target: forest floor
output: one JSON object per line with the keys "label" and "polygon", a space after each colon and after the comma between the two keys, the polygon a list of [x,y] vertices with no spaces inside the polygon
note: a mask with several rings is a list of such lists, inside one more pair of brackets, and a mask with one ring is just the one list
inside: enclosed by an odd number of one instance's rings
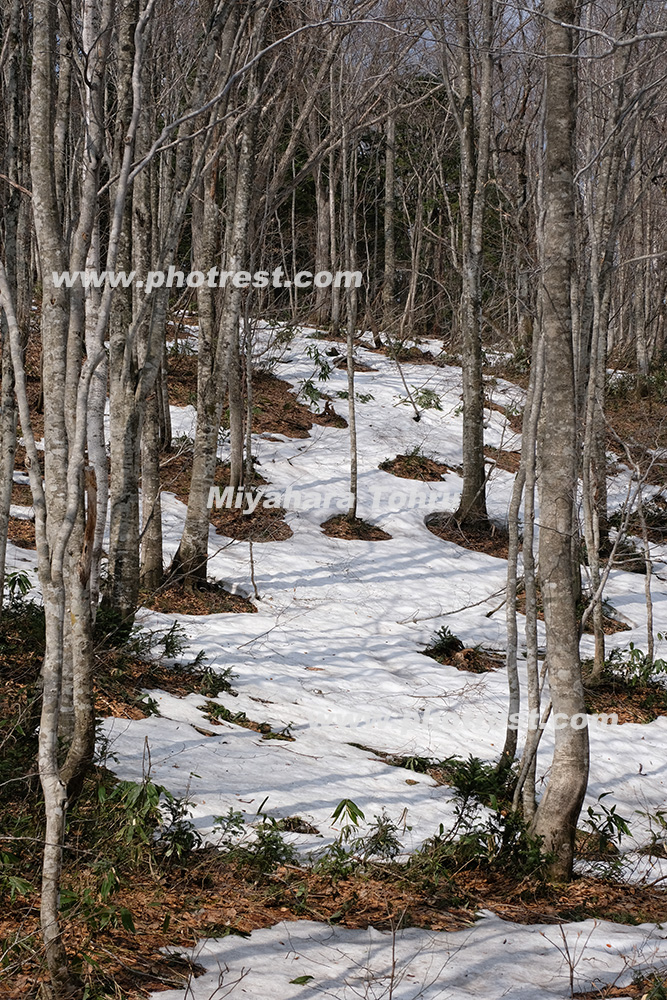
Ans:
{"label": "forest floor", "polygon": [[[340,345],[306,330],[276,351],[272,370],[257,377],[254,394],[256,485],[281,493],[282,504],[262,510],[257,523],[233,510],[212,511],[210,585],[195,594],[171,587],[144,597],[135,644],[118,649],[99,638],[97,673],[100,763],[71,819],[72,849],[66,875],[67,941],[90,985],[89,997],[122,996],[206,1000],[215,995],[291,998],[307,994],[335,997],[521,997],[660,997],[650,976],[667,967],[665,820],[667,713],[659,680],[638,689],[615,678],[590,693],[591,712],[619,712],[619,725],[591,725],[591,777],[581,822],[576,880],[568,886],[547,886],[519,830],[509,834],[501,787],[492,776],[505,736],[505,524],[518,452],[523,387],[497,373],[488,376],[487,444],[491,528],[485,539],[463,536],[452,518],[461,486],[461,372],[436,362],[442,345],[429,341],[427,358],[407,355],[402,373],[422,411],[417,422],[392,358],[365,345],[358,348],[359,523],[339,529],[348,496],[347,374],[335,364]],[[37,871],[38,849],[25,843],[20,848],[28,886],[0,885],[7,900],[0,921],[8,977],[0,996],[30,997],[41,975],[35,943],[39,902],[29,874]],[[174,555],[184,519],[194,415],[194,356],[184,351],[171,357],[174,433],[179,450],[163,456],[165,557]],[[23,713],[24,740],[6,735],[4,773],[29,769],[34,742],[28,697],[40,665],[39,637],[22,627],[2,637],[4,718]],[[609,509],[617,512],[633,480],[632,462],[661,463],[660,400],[636,420],[642,388],[628,383],[615,397],[613,425],[636,449],[610,466]],[[647,648],[643,575],[613,569],[608,585],[609,647],[625,663],[630,642]],[[651,483],[654,622],[667,625],[667,546],[660,527],[661,486]],[[19,464],[14,498],[16,519],[7,568],[34,576],[35,556],[29,547],[29,499]],[[166,821],[149,800],[129,833],[126,781],[167,790]],[[0,788],[6,828],[27,829],[25,799]],[[549,767],[554,734],[545,731],[538,764],[538,789]],[[219,485],[224,485],[229,453],[221,435]],[[332,361],[326,380],[310,347]],[[582,656],[593,656],[592,637],[583,635]],[[627,820],[629,834],[614,825],[614,814]]]}

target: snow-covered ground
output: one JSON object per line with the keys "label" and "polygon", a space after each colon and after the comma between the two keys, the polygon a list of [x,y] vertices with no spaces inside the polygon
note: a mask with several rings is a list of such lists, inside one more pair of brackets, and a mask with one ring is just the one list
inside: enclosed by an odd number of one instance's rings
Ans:
{"label": "snow-covered ground", "polygon": [[[277,728],[288,726],[296,741],[263,740],[259,734],[226,722],[211,727],[198,694],[182,698],[152,690],[161,715],[143,720],[106,719],[103,729],[120,778],[141,780],[149,744],[152,779],[191,801],[193,820],[203,836],[211,835],[215,818],[234,808],[252,822],[259,808],[274,818],[299,815],[322,834],[290,837],[304,851],[331,841],[337,834],[330,817],[342,798],[352,799],[370,820],[384,810],[397,823],[407,851],[453,820],[453,793],[427,776],[392,767],[353,744],[402,755],[497,758],[504,741],[507,699],[505,671],[477,675],[444,666],[420,653],[438,627],[446,625],[467,645],[505,648],[504,561],[439,540],[423,524],[428,509],[456,509],[462,480],[452,471],[439,483],[412,483],[379,470],[380,462],[416,448],[451,467],[461,466],[461,378],[457,368],[404,364],[409,389],[436,392],[441,409],[425,409],[417,423],[395,364],[383,356],[359,348],[358,358],[376,370],[356,374],[357,393],[374,397],[357,405],[360,515],[389,532],[391,541],[348,541],[325,536],[319,525],[344,507],[349,475],[348,431],[315,424],[307,440],[260,434],[252,442],[262,475],[276,490],[309,499],[309,509],[293,510],[286,516],[294,535],[286,541],[253,545],[258,614],[194,617],[141,612],[140,621],[152,628],[180,620],[188,632],[192,656],[202,649],[213,669],[232,669],[237,697],[221,693],[219,703]],[[470,930],[438,934],[412,929],[398,935],[394,989],[390,993],[391,935],[298,922],[254,932],[249,940],[233,938],[203,943],[195,955],[209,972],[191,985],[196,1000],[217,996],[288,998],[311,995],[349,998],[519,997],[523,1000],[571,996],[564,940],[577,958],[574,985],[581,990],[603,982],[629,982],[634,968],[667,965],[667,933],[658,928],[586,923],[544,927],[511,925],[488,913]],[[591,776],[585,808],[603,794],[633,826],[628,849],[642,845],[649,833],[645,814],[665,806],[667,718],[649,724],[591,727]],[[614,570],[605,595],[633,630],[609,637],[609,646],[647,645],[643,577]],[[248,597],[253,594],[249,543],[222,538],[210,529],[210,575]],[[314,375],[308,345],[324,353],[331,345],[302,332],[284,353],[275,373],[296,386]],[[492,518],[505,521],[514,477],[496,467],[490,475],[488,507]],[[656,551],[653,594],[656,628],[667,626],[667,551]],[[164,496],[165,558],[176,552],[186,509],[174,496]],[[486,445],[512,450],[520,446],[501,411],[488,409]],[[327,383],[318,383],[345,415],[346,373],[334,368]],[[489,389],[495,403],[514,408],[521,405],[522,390],[499,379]],[[174,435],[193,434],[194,410],[174,410]],[[634,854],[632,878],[657,878],[662,871]],[[539,756],[540,779],[548,769],[554,739],[547,729]],[[622,469],[609,493],[620,504],[630,475]],[[330,495],[329,507],[313,506],[315,493]],[[35,554],[11,548],[12,555],[28,564]],[[220,969],[226,969],[224,990],[216,994]],[[584,637],[581,654],[592,654],[592,639]],[[229,994],[227,989],[244,969],[248,972]],[[313,976],[305,985],[289,983],[302,975]],[[158,995],[180,1000],[182,991]]]}
{"label": "snow-covered ground", "polygon": [[[570,982],[580,992],[609,982],[625,987],[637,970],[664,963],[667,953],[665,934],[648,925],[632,928],[592,920],[562,926],[516,925],[485,910],[476,925],[463,931],[434,933],[412,928],[396,936],[374,929],[350,930],[307,921],[280,924],[254,932],[248,941],[235,937],[201,942],[192,954],[198,965],[206,969],[206,974],[193,981],[187,996],[193,1000],[228,997],[285,1000],[326,997],[341,1000],[453,1000],[466,997],[481,1000],[561,1000],[571,997]],[[183,991],[154,994],[154,1000],[183,1000]]]}

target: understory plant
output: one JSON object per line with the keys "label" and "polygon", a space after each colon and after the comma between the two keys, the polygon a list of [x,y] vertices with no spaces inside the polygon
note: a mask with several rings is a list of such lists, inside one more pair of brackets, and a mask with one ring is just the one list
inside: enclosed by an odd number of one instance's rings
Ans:
{"label": "understory plant", "polygon": [[[659,675],[667,674],[667,660],[659,658],[651,659],[648,654],[630,642],[627,648],[612,650],[606,662],[605,671],[610,680],[618,681],[631,688],[644,687],[655,682]],[[657,638],[662,641],[664,637],[660,632]]]}

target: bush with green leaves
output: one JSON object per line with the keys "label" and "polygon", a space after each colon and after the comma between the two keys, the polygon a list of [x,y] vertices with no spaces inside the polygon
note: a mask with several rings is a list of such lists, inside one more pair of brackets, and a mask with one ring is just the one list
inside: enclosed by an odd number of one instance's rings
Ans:
{"label": "bush with green leaves", "polygon": [[187,632],[179,622],[173,622],[168,629],[150,629],[134,624],[132,620],[123,619],[116,610],[101,605],[97,612],[94,631],[94,637],[97,647],[105,649],[113,649],[122,648],[124,654],[147,660],[176,659],[184,653],[188,644]]}
{"label": "bush with green leaves", "polygon": [[[355,400],[363,404],[373,401],[375,397],[370,393],[363,393],[355,392]],[[341,399],[349,399],[349,394],[347,390],[337,391],[336,396]]]}
{"label": "bush with green leaves", "polygon": [[635,397],[650,398],[657,402],[667,402],[667,368],[664,364],[656,363],[647,374],[627,372],[614,372],[607,377],[606,392],[610,399],[626,400]]}
{"label": "bush with green leaves", "polygon": [[638,814],[644,817],[648,822],[650,837],[649,843],[641,849],[640,853],[646,854],[650,857],[654,857],[667,858],[667,810],[658,810],[654,813],[638,810]]}
{"label": "bush with green leaves", "polygon": [[521,815],[492,797],[489,803],[489,812],[484,816],[469,803],[458,803],[457,819],[452,829],[446,831],[441,823],[437,834],[426,841],[410,860],[408,867],[409,874],[415,881],[434,886],[466,867],[479,868],[498,872],[508,871],[515,875],[541,879],[545,870],[545,859],[541,838],[531,835]]}
{"label": "bush with green leaves", "polygon": [[442,411],[442,403],[441,398],[437,392],[427,387],[418,387],[412,386],[412,396],[415,404],[418,408],[423,410],[432,409]]}
{"label": "bush with green leaves", "polygon": [[624,836],[629,837],[631,833],[628,820],[616,812],[616,806],[608,807],[602,800],[612,793],[603,791],[598,797],[598,809],[590,805],[586,811],[588,818],[584,820],[584,825],[589,828],[596,852],[604,856],[611,852],[616,853]]}
{"label": "bush with green leaves", "polygon": [[540,872],[544,864],[541,839],[530,834],[520,813],[509,808],[501,806],[493,796],[490,803],[491,810],[485,821],[475,824],[458,838],[455,845],[455,857],[465,863],[481,864],[495,871],[511,870],[515,875],[535,876]]}
{"label": "bush with green leaves", "polygon": [[356,871],[363,871],[370,862],[391,862],[403,851],[403,846],[398,836],[398,827],[384,809],[376,816],[365,834],[356,833],[365,817],[363,812],[353,800],[344,799],[339,802],[332,815],[332,823],[343,822],[336,840],[313,856],[316,870],[335,880],[346,877]]}
{"label": "bush with green leaves", "polygon": [[175,797],[162,787],[164,799],[162,824],[159,830],[159,835],[156,846],[165,858],[181,861],[189,857],[191,853],[202,846],[202,838],[189,817],[190,813],[190,804],[187,799]]}
{"label": "bush with green leaves", "polygon": [[306,353],[313,363],[315,369],[312,376],[302,381],[299,386],[298,395],[308,400],[308,402],[314,405],[318,405],[322,398],[323,394],[315,383],[314,378],[319,382],[325,382],[329,380],[334,370],[333,367],[327,359],[320,351],[316,345],[313,344],[306,347]]}
{"label": "bush with green leaves", "polygon": [[513,774],[498,769],[497,765],[492,762],[485,761],[470,754],[468,758],[464,760],[455,755],[445,759],[438,766],[439,770],[444,773],[449,783],[456,789],[458,802],[465,807],[472,802],[478,802],[484,805],[490,805],[496,801],[509,801],[509,792],[513,778]]}
{"label": "bush with green leaves", "polygon": [[19,875],[21,858],[18,854],[3,847],[0,851],[0,896],[6,893],[12,902],[17,896],[25,896],[34,891],[34,887],[31,882]]}
{"label": "bush with green leaves", "polygon": [[15,612],[22,609],[26,602],[26,597],[33,587],[29,574],[24,571],[19,570],[5,573],[5,587],[7,591],[9,607]]}
{"label": "bush with green leaves", "polygon": [[[211,667],[207,666],[201,672],[197,678],[199,685],[199,690],[202,695],[208,698],[217,698],[222,691],[230,694],[236,696],[232,683],[235,676],[231,667],[225,668],[222,670],[216,670]],[[195,675],[199,668],[199,664],[196,659],[189,667]]]}
{"label": "bush with green leaves", "polygon": [[121,854],[128,855],[135,863],[146,848],[166,859],[181,861],[202,845],[202,839],[189,817],[190,805],[187,799],[175,796],[163,786],[146,779],[142,782],[122,781],[116,783],[109,789],[105,783],[100,783],[97,792],[99,804],[104,814],[112,818],[108,828],[111,841],[122,847]]}
{"label": "bush with green leaves", "polygon": [[447,659],[464,648],[463,642],[455,635],[450,630],[448,626],[441,626],[435,633],[429,645],[423,652],[436,659]]}
{"label": "bush with green leaves", "polygon": [[246,824],[243,814],[230,808],[226,815],[215,818],[214,831],[217,836],[217,847],[223,853],[263,874],[271,873],[279,866],[295,862],[297,856],[295,848],[283,839],[280,820],[262,814],[263,802],[258,811],[260,818],[258,823]]}
{"label": "bush with green leaves", "polygon": [[[658,675],[667,674],[667,660],[661,659],[652,659],[631,641],[628,647],[621,649],[613,649],[606,663],[605,672],[609,680],[619,681],[631,688],[644,687],[655,682]],[[661,641],[664,637],[659,633],[658,637]]]}

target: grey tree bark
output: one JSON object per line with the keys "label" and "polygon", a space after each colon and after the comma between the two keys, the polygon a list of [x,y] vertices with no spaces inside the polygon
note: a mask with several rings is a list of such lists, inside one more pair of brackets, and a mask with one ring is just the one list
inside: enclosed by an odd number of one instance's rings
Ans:
{"label": "grey tree bark", "polygon": [[544,850],[552,856],[551,875],[566,880],[571,876],[576,826],[587,786],[589,759],[587,719],[579,656],[577,615],[573,583],[572,539],[578,529],[572,517],[577,480],[577,445],[571,298],[572,240],[574,212],[573,141],[575,118],[575,65],[572,52],[575,11],[572,0],[544,0],[546,60],[544,271],[540,291],[545,354],[544,425],[548,430],[540,438],[540,517],[539,572],[544,608],[550,690],[555,722],[555,747],[549,782],[537,809],[532,828],[543,840]]}
{"label": "grey tree bark", "polygon": [[486,194],[489,167],[493,102],[493,56],[492,51],[494,28],[493,0],[483,0],[480,8],[481,20],[479,98],[479,112],[475,115],[475,88],[473,78],[470,0],[460,0],[456,6],[457,95],[454,91],[448,68],[444,68],[444,75],[459,135],[460,155],[461,288],[460,319],[462,331],[463,413],[463,485],[457,518],[462,524],[487,520],[484,448],[484,402],[482,372],[481,308],[481,284]]}
{"label": "grey tree bark", "polygon": [[[227,283],[224,288],[215,340],[210,347],[210,360],[206,380],[198,385],[197,427],[188,507],[182,538],[170,571],[174,575],[185,578],[189,584],[206,580],[208,552],[209,514],[207,505],[209,490],[213,484],[217,462],[218,436],[227,383],[230,347],[237,338],[242,310],[242,288]],[[242,128],[240,149],[235,171],[235,186],[230,195],[229,209],[231,217],[226,245],[225,269],[231,273],[243,270],[247,259],[249,217],[254,175],[255,132],[257,117],[256,101],[258,90],[256,71],[252,69],[249,87],[249,103],[253,110],[246,117]],[[260,13],[254,42],[261,49],[263,18]]]}
{"label": "grey tree bark", "polygon": [[395,109],[391,108],[385,126],[385,180],[384,203],[384,270],[382,290],[382,301],[383,311],[382,328],[387,335],[391,336],[396,278],[395,208],[396,193],[395,189],[396,123]]}

